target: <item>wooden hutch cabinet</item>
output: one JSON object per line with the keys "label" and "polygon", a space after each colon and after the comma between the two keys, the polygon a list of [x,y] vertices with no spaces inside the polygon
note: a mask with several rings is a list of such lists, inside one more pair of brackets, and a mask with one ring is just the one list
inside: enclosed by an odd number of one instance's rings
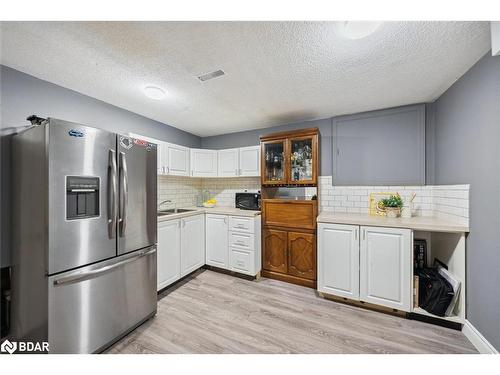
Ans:
{"label": "wooden hutch cabinet", "polygon": [[261,155],[262,213],[263,226],[262,237],[263,250],[262,255],[262,272],[263,276],[314,288],[316,287],[316,219],[318,212],[318,199],[290,199],[279,197],[273,197],[271,193],[278,188],[282,189],[302,187],[316,187],[318,175],[318,128],[282,133],[278,133],[261,137]]}
{"label": "wooden hutch cabinet", "polygon": [[316,127],[312,129],[305,129],[292,132],[278,133],[261,137],[261,182],[262,186],[283,186],[287,185],[300,186],[304,185],[309,186],[316,186],[318,173],[318,131]]}

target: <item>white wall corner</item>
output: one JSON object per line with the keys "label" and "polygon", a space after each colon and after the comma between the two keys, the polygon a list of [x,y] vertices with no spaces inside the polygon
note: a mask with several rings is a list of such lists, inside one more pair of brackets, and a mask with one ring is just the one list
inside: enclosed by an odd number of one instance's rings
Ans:
{"label": "white wall corner", "polygon": [[465,320],[462,330],[463,333],[481,354],[500,354],[479,331],[474,327],[470,321]]}
{"label": "white wall corner", "polygon": [[500,56],[500,21],[491,21],[490,24],[491,34],[492,52],[492,56]]}

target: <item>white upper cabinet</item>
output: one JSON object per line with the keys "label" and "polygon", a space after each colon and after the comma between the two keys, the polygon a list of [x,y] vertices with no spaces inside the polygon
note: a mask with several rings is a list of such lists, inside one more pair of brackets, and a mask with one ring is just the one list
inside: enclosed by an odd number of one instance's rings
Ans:
{"label": "white upper cabinet", "polygon": [[249,147],[244,147],[239,149],[239,176],[260,176],[260,146],[253,146]]}
{"label": "white upper cabinet", "polygon": [[325,224],[321,223],[318,226],[318,290],[322,292],[359,301],[359,226],[355,225]]}
{"label": "white upper cabinet", "polygon": [[219,177],[238,177],[239,161],[239,148],[233,149],[218,150],[218,173],[217,173]]}
{"label": "white upper cabinet", "polygon": [[190,165],[189,161],[190,157],[190,149],[186,147],[173,144],[167,144],[167,155],[168,161],[167,168],[167,172],[169,175],[184,176],[188,176],[189,174]]}
{"label": "white upper cabinet", "polygon": [[195,149],[190,149],[191,171],[191,176],[196,177],[217,177],[217,150]]}
{"label": "white upper cabinet", "polygon": [[158,165],[158,174],[163,175],[168,175],[168,167],[169,163],[168,154],[168,143],[164,142],[159,142],[158,145],[157,149]]}
{"label": "white upper cabinet", "polygon": [[197,177],[228,177],[251,176],[260,176],[260,146],[255,146],[220,150],[194,149],[158,140],[129,132],[129,136],[145,140],[157,144],[157,175],[164,175],[188,176]]}
{"label": "white upper cabinet", "polygon": [[412,233],[410,229],[367,227],[361,226],[360,255],[360,301],[377,304],[404,311],[410,311],[411,296],[412,238]]}

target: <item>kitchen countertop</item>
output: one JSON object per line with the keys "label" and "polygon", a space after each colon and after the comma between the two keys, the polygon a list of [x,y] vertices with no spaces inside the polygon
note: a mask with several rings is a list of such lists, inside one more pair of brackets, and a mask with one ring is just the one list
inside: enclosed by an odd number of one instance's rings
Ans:
{"label": "kitchen countertop", "polygon": [[433,216],[429,217],[395,218],[390,218],[365,214],[356,214],[321,212],[317,219],[318,223],[348,224],[355,225],[377,226],[382,227],[405,228],[422,231],[441,232],[464,233],[469,232],[469,227],[460,223],[454,222],[450,220]]}
{"label": "kitchen countertop", "polygon": [[160,216],[158,216],[158,222],[172,220],[192,216],[207,213],[224,215],[228,215],[248,217],[253,217],[261,215],[261,211],[248,210],[244,210],[232,207],[216,207],[211,208],[197,207],[182,207],[182,209],[192,209],[193,211],[172,214]]}

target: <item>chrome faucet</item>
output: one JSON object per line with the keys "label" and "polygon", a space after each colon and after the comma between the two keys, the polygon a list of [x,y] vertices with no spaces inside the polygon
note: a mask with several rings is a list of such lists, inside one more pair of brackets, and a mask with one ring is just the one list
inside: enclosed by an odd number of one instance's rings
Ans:
{"label": "chrome faucet", "polygon": [[161,202],[157,205],[157,209],[159,210],[162,205],[166,203],[172,204],[175,203],[170,200],[165,200]]}

